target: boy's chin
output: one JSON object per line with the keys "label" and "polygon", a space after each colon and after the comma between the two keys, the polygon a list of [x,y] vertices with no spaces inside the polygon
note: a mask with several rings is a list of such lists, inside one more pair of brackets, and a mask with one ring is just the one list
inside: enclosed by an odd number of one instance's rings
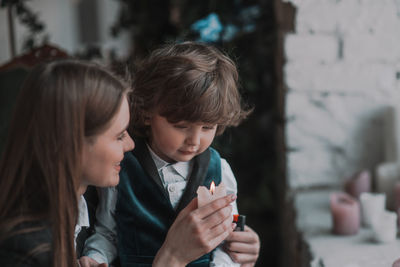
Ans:
{"label": "boy's chin", "polygon": [[178,162],[187,162],[193,159],[196,155],[197,154],[192,154],[194,155],[181,155],[178,157],[176,157],[175,161]]}

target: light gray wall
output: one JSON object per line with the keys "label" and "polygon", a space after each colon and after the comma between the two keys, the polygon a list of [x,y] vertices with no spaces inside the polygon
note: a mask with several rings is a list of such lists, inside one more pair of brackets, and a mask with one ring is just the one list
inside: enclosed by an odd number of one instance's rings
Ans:
{"label": "light gray wall", "polygon": [[297,9],[295,33],[287,35],[285,40],[286,64],[284,68],[286,84],[288,88],[286,100],[286,140],[289,148],[288,159],[288,172],[289,182],[292,188],[320,185],[339,185],[344,178],[361,169],[367,168],[373,171],[376,166],[384,160],[384,115],[387,108],[392,105],[400,106],[400,0],[286,0],[294,5]]}
{"label": "light gray wall", "polygon": [[[50,42],[72,54],[84,48],[86,44],[85,41],[101,45],[102,48],[106,55],[109,49],[114,47],[120,56],[128,55],[130,42],[129,34],[125,33],[119,39],[113,39],[109,33],[109,28],[116,19],[119,8],[119,2],[106,0],[89,1],[89,9],[82,10],[82,7],[87,6],[85,0],[33,0],[25,2],[35,13],[39,13],[40,20],[44,22],[46,30],[50,37]],[[8,30],[7,9],[0,9],[0,65],[11,59]],[[27,29],[19,24],[18,20],[15,18],[16,31],[17,55],[21,54],[23,40],[27,33]],[[79,16],[82,14],[90,14],[91,11],[96,13],[85,16]],[[89,28],[83,26],[86,24],[92,26]],[[81,38],[86,35],[90,36],[90,38]],[[97,33],[92,35],[90,31]]]}

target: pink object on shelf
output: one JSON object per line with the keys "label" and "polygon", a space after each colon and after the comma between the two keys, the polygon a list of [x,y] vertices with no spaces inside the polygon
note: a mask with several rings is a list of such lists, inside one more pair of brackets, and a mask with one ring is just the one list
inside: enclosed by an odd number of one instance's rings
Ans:
{"label": "pink object on shelf", "polygon": [[340,235],[352,235],[358,233],[360,226],[360,207],[359,203],[356,199],[349,195],[343,192],[338,192],[336,193],[332,193],[330,197],[330,205],[333,224],[333,233]]}
{"label": "pink object on shelf", "polygon": [[398,259],[393,263],[392,267],[400,267],[400,258]]}
{"label": "pink object on shelf", "polygon": [[371,175],[369,171],[368,170],[364,170],[354,174],[354,175],[346,180],[344,186],[345,191],[350,195],[357,199],[359,199],[361,193],[366,192],[370,192],[371,190]]}

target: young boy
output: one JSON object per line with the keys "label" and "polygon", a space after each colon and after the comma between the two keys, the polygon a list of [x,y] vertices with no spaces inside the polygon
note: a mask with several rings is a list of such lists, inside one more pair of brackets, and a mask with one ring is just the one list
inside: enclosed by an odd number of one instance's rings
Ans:
{"label": "young boy", "polygon": [[[223,133],[226,127],[238,125],[250,112],[242,108],[237,86],[238,76],[235,64],[219,50],[211,46],[199,43],[188,42],[180,44],[168,45],[155,51],[138,67],[133,86],[130,133],[134,135],[136,146],[135,150],[126,154],[121,166],[120,181],[119,186],[100,191],[101,206],[98,210],[96,232],[86,243],[85,254],[100,262],[111,262],[117,255],[117,242],[120,261],[122,266],[151,266],[152,262],[177,214],[195,197],[198,186],[203,185],[209,187],[211,182],[224,183],[228,193],[236,194],[236,181],[228,163],[210,146],[215,136]],[[236,266],[231,258],[220,247],[193,262],[187,266]],[[247,242],[254,248],[250,252],[239,248],[235,251],[258,255],[259,241],[255,233],[249,230],[243,236],[247,238],[229,239],[239,243],[251,236],[252,240]],[[236,201],[233,205],[233,213],[237,213]],[[204,229],[193,229],[202,232],[210,234]]]}

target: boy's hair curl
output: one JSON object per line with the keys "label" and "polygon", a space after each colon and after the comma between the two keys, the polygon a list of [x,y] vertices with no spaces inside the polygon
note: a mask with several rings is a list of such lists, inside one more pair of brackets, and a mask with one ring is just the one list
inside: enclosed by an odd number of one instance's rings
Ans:
{"label": "boy's hair curl", "polygon": [[134,134],[140,136],[148,136],[148,126],[144,123],[154,114],[166,117],[169,122],[173,123],[181,121],[210,123],[218,125],[216,134],[221,135],[227,126],[237,126],[243,119],[247,117],[251,110],[242,106],[240,94],[238,90],[238,73],[235,63],[221,51],[211,45],[195,42],[185,42],[178,44],[169,44],[155,50],[143,61],[136,65],[136,74],[133,80],[132,106],[131,113],[132,119],[130,131]]}

